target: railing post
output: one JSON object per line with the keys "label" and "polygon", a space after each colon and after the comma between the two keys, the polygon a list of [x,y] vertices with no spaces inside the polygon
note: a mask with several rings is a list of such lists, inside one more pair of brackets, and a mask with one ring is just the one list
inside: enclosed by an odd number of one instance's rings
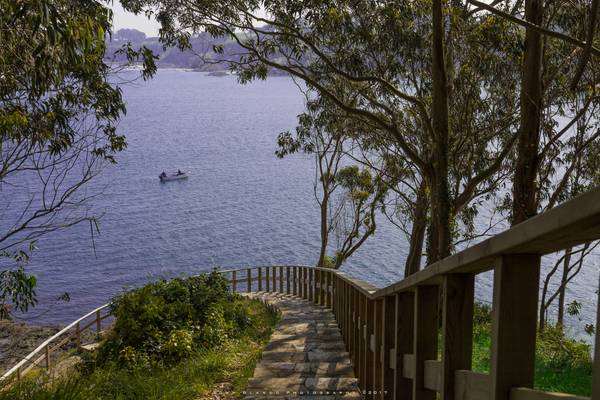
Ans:
{"label": "railing post", "polygon": [[325,275],[324,271],[320,270],[319,270],[318,274],[319,278],[319,305],[324,306],[325,304],[325,299],[327,292],[325,282]]}
{"label": "railing post", "polygon": [[357,336],[358,344],[357,349],[359,373],[359,383],[361,388],[365,393],[368,389],[365,378],[366,366],[366,354],[367,350],[366,335],[366,326],[367,312],[366,297],[362,293],[357,291],[359,313],[357,331]]}
{"label": "railing post", "polygon": [[363,326],[364,353],[364,373],[365,389],[367,392],[368,398],[372,398],[371,395],[374,389],[373,384],[373,380],[374,354],[375,350],[373,346],[374,322],[375,311],[374,306],[374,301],[370,299],[364,294],[365,320]]}
{"label": "railing post", "polygon": [[286,268],[286,294],[288,294],[288,296],[291,292],[290,271],[290,267],[288,265]]}
{"label": "railing post", "polygon": [[49,345],[46,345],[45,348],[45,362],[46,370],[49,370],[50,368],[50,354]]}
{"label": "railing post", "polygon": [[413,400],[435,400],[437,396],[436,392],[425,388],[425,360],[437,360],[438,323],[439,287],[432,285],[417,286],[415,293],[415,307],[414,346],[413,350],[414,360]]}
{"label": "railing post", "polygon": [[381,399],[383,398],[382,377],[382,362],[383,322],[383,299],[372,300],[374,313],[373,319],[374,321],[372,346],[373,356],[373,386],[374,394],[373,398]]}
{"label": "railing post", "polygon": [[280,293],[284,293],[283,282],[283,266],[280,266],[279,269],[279,291]]}
{"label": "railing post", "polygon": [[259,292],[262,291],[262,267],[258,267],[258,290]]}
{"label": "railing post", "polygon": [[396,329],[395,346],[395,376],[394,399],[412,399],[412,380],[408,379],[403,376],[403,366],[404,354],[413,354],[414,338],[414,328],[415,296],[414,292],[405,292],[396,294],[396,318],[395,325]]}
{"label": "railing post", "polygon": [[77,322],[76,325],[76,338],[75,336],[76,342],[76,348],[79,350],[81,347],[81,337],[80,322]]}
{"label": "railing post", "polygon": [[328,271],[325,274],[325,291],[326,295],[325,300],[325,306],[328,308],[332,308],[332,301],[334,305],[334,310],[337,305],[337,298],[333,296],[337,296],[337,292],[336,287],[332,278],[332,273]]}
{"label": "railing post", "polygon": [[592,393],[591,400],[600,400],[600,334],[598,331],[598,327],[600,327],[600,293],[597,300],[597,318],[595,340],[593,367],[592,378]]}
{"label": "railing post", "polygon": [[252,271],[249,267],[246,271],[247,285],[247,291],[249,294],[252,290],[252,278],[251,271]]}
{"label": "railing post", "polygon": [[532,388],[534,383],[536,331],[540,268],[540,255],[514,254],[500,257],[496,260],[494,271],[492,340],[490,378],[491,376],[490,400],[509,400],[510,387],[519,387]]}
{"label": "railing post", "polygon": [[308,268],[308,291],[309,291],[308,295],[308,299],[310,302],[314,302],[314,271],[312,268]]}
{"label": "railing post", "polygon": [[450,274],[444,276],[443,281],[442,339],[443,345],[442,362],[441,366],[440,399],[445,400],[455,400],[455,370],[470,370],[472,361],[473,318],[474,296],[474,276],[470,274]]}
{"label": "railing post", "polygon": [[379,398],[386,399],[393,399],[394,391],[396,360],[395,347],[394,349],[396,334],[396,296],[385,296],[382,302],[382,332],[381,355],[382,372],[380,385],[383,395]]}
{"label": "railing post", "polygon": [[266,292],[270,292],[270,267],[266,267],[265,274]]}
{"label": "railing post", "polygon": [[351,300],[352,322],[351,336],[352,346],[352,352],[356,378],[360,381],[360,349],[359,344],[360,346],[361,323],[360,318],[359,295],[357,289],[350,285],[351,289]]}
{"label": "railing post", "polygon": [[232,292],[235,293],[236,293],[237,285],[236,275],[236,271],[232,271]]}
{"label": "railing post", "polygon": [[298,294],[298,267],[294,266],[291,268],[293,269],[292,274],[293,272],[293,279],[292,294],[295,296],[299,295]]}
{"label": "railing post", "polygon": [[303,287],[302,289],[303,297],[304,299],[308,299],[308,269],[305,267],[303,267],[302,270],[302,283]]}
{"label": "railing post", "polygon": [[99,335],[101,331],[101,310],[97,310],[96,313],[96,324],[97,334]]}
{"label": "railing post", "polygon": [[273,292],[277,292],[277,267],[273,267],[271,268],[272,274],[272,290]]}

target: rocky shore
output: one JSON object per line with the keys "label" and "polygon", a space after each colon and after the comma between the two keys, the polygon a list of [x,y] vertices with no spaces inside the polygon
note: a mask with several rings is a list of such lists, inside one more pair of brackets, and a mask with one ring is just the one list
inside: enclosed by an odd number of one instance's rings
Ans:
{"label": "rocky shore", "polygon": [[45,340],[60,330],[61,326],[41,326],[6,320],[0,320],[0,374],[2,374],[41,344]]}

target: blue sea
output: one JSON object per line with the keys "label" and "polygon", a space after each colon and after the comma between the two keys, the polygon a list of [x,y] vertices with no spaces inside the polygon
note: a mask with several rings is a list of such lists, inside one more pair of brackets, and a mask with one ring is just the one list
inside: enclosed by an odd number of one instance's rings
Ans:
{"label": "blue sea", "polygon": [[[92,237],[89,225],[82,225],[42,237],[28,267],[38,278],[39,306],[21,317],[35,323],[65,323],[106,302],[125,288],[137,286],[155,279],[197,274],[217,266],[225,268],[277,264],[313,264],[319,255],[319,215],[313,191],[314,161],[308,156],[296,155],[280,160],[275,155],[277,134],[295,128],[297,115],[304,110],[304,97],[290,78],[279,77],[246,85],[239,85],[234,76],[212,77],[197,72],[161,69],[155,78],[147,82],[138,81],[123,87],[128,112],[119,124],[119,132],[127,136],[128,148],[117,156],[118,163],[105,169],[94,183],[93,188],[103,188],[102,195],[93,202],[93,211],[102,217],[99,222],[100,234]],[[378,286],[384,286],[401,279],[407,248],[405,236],[382,217],[376,233],[348,262],[343,270]],[[584,323],[593,323],[598,279],[597,257],[590,257],[582,273],[572,283],[568,300],[577,299],[583,303],[584,319],[570,318],[574,331],[580,332]],[[491,276],[488,272],[477,278],[477,298],[483,301],[491,301]],[[188,171],[188,180],[162,183],[158,179],[159,172]],[[68,291],[71,301],[56,303],[55,298]]]}

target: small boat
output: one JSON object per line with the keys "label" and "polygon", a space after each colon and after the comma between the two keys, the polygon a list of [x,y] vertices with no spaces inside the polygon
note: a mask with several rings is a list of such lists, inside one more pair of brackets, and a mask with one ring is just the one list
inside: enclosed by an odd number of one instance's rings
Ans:
{"label": "small boat", "polygon": [[178,180],[187,179],[188,177],[187,173],[179,171],[177,173],[169,175],[163,172],[163,173],[159,175],[159,180],[162,182]]}

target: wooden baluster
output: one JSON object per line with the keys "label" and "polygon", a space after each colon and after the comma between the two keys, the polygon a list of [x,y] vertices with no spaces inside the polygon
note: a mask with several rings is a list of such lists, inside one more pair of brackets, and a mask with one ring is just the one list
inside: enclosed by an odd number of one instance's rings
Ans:
{"label": "wooden baluster", "polygon": [[283,266],[280,266],[279,269],[279,291],[280,293],[284,293],[283,280]]}
{"label": "wooden baluster", "polygon": [[323,297],[323,288],[321,285],[321,273],[322,272],[317,269],[314,270],[315,286],[315,304],[321,304],[321,300]]}
{"label": "wooden baluster", "polygon": [[360,368],[360,348],[361,326],[361,318],[360,311],[359,294],[357,290],[353,286],[352,291],[352,297],[353,323],[352,335],[353,347],[353,357],[355,368],[355,372],[356,378],[360,380],[361,369]]}
{"label": "wooden baluster", "polygon": [[308,300],[311,302],[315,301],[314,300],[314,271],[312,268],[308,268]]}
{"label": "wooden baluster", "polygon": [[472,356],[474,289],[474,276],[470,274],[452,274],[444,276],[442,293],[443,297],[442,324],[442,341],[444,345],[441,364],[440,399],[445,400],[455,400],[455,370],[471,370]]}
{"label": "wooden baluster", "polygon": [[414,343],[414,292],[404,292],[396,295],[396,339],[395,343],[396,363],[395,376],[394,399],[412,399],[412,380],[403,377],[403,372],[404,354],[412,355]]}
{"label": "wooden baluster", "polygon": [[345,332],[345,341],[347,344],[347,346],[350,350],[351,340],[351,333],[354,326],[353,324],[354,322],[352,318],[352,312],[351,289],[347,282],[344,280],[343,287],[344,285],[345,307],[344,311],[345,315],[344,320]]}
{"label": "wooden baluster", "polygon": [[320,271],[320,278],[321,286],[322,300],[320,301],[320,305],[325,307],[327,303],[328,292],[327,281],[327,271]]}
{"label": "wooden baluster", "polygon": [[591,400],[600,400],[600,334],[598,330],[600,326],[600,294],[597,301],[597,319],[595,339],[594,358],[592,378],[592,393]]}
{"label": "wooden baluster", "polygon": [[340,291],[340,298],[341,296],[340,305],[340,315],[341,329],[343,338],[346,345],[346,349],[349,350],[347,333],[348,329],[347,298],[347,289],[344,281],[338,276],[338,283]]}
{"label": "wooden baluster", "polygon": [[383,398],[382,379],[383,370],[382,367],[382,353],[383,331],[383,299],[372,300],[374,313],[373,320],[374,324],[373,331],[373,341],[372,345],[373,357],[373,389],[375,394],[373,398],[379,399]]}
{"label": "wooden baluster", "polygon": [[350,297],[348,293],[349,291],[348,286],[345,281],[340,278],[340,282],[342,286],[343,293],[344,299],[344,305],[342,309],[342,330],[344,333],[344,342],[346,342],[346,347],[350,352],[350,338],[349,333],[352,325],[350,309]]}
{"label": "wooden baluster", "polygon": [[424,286],[418,286],[415,291],[415,313],[414,318],[415,322],[414,331],[414,344],[413,351],[414,359],[413,400],[435,400],[437,396],[436,392],[425,388],[424,384],[425,380],[425,360],[437,360],[438,320],[439,292],[439,287],[432,285],[426,285]]}
{"label": "wooden baluster", "polygon": [[286,294],[291,294],[291,290],[290,273],[290,268],[288,265],[286,268]]}
{"label": "wooden baluster", "polygon": [[379,398],[386,399],[394,399],[394,393],[396,361],[395,339],[397,335],[396,322],[396,311],[397,295],[385,297],[382,302],[382,332],[381,355],[382,372],[380,385],[383,395]]}
{"label": "wooden baluster", "polygon": [[[375,349],[373,348],[374,318],[375,311],[374,306],[374,301],[370,299],[365,295],[364,297],[365,317],[365,322],[363,326],[364,354],[364,359],[363,363],[365,388],[368,394],[373,392],[373,379],[374,353]],[[372,395],[368,395],[367,398],[372,398]]]}
{"label": "wooden baluster", "polygon": [[235,293],[236,293],[237,285],[236,275],[236,271],[232,271],[232,292]]}
{"label": "wooden baluster", "polygon": [[303,268],[302,269],[302,277],[303,293],[303,297],[304,299],[308,299],[308,271],[306,267],[305,267]]}
{"label": "wooden baluster", "polygon": [[332,308],[332,301],[334,304],[334,308],[336,307],[337,299],[333,296],[337,296],[337,290],[335,290],[337,286],[334,286],[334,281],[330,272],[325,272],[325,291],[326,295],[325,300],[325,306],[328,308]]}
{"label": "wooden baluster", "polygon": [[293,269],[292,273],[293,275],[293,280],[292,293],[294,296],[298,296],[298,267],[294,266]]}
{"label": "wooden baluster", "polygon": [[270,292],[270,267],[266,267],[265,276],[266,288],[266,292]]}
{"label": "wooden baluster", "polygon": [[510,387],[519,387],[532,388],[534,383],[536,330],[540,268],[540,255],[515,254],[503,256],[496,260],[494,271],[492,340],[490,377],[491,379],[490,400],[509,400]]}
{"label": "wooden baluster", "polygon": [[45,364],[46,370],[49,370],[50,368],[50,352],[49,345],[46,345],[45,348]]}
{"label": "wooden baluster", "polygon": [[367,314],[367,300],[365,296],[361,293],[359,293],[359,299],[358,303],[360,312],[360,315],[358,331],[358,362],[360,374],[359,380],[361,389],[366,392],[369,389],[366,385],[366,370],[367,366],[366,362],[367,342],[366,326]]}
{"label": "wooden baluster", "polygon": [[252,271],[249,267],[246,271],[247,285],[247,291],[249,294],[252,290],[252,276],[251,271]]}
{"label": "wooden baluster", "polygon": [[273,267],[271,268],[272,272],[272,280],[273,278],[272,285],[272,290],[273,292],[277,292],[277,267]]}
{"label": "wooden baluster", "polygon": [[101,315],[101,310],[97,310],[96,313],[96,326],[97,334],[99,335],[101,331],[101,320],[102,322]]}
{"label": "wooden baluster", "polygon": [[262,267],[258,267],[258,290],[259,292],[262,291]]}
{"label": "wooden baluster", "polygon": [[79,350],[81,347],[81,337],[80,322],[77,322],[76,325],[76,332],[75,336],[76,344],[76,348]]}
{"label": "wooden baluster", "polygon": [[313,268],[313,269],[310,270],[312,274],[311,276],[313,291],[313,303],[318,304],[319,291],[318,284],[318,271]]}

